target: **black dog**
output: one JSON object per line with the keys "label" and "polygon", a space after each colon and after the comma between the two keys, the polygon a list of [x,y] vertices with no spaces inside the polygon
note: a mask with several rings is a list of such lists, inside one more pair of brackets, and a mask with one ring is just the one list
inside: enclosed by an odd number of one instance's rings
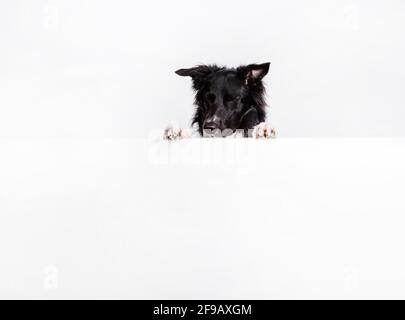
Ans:
{"label": "black dog", "polygon": [[176,70],[176,74],[183,76],[191,76],[193,83],[193,87],[196,92],[195,103],[197,107],[192,124],[198,123],[199,133],[203,135],[208,132],[219,131],[225,136],[242,129],[246,137],[250,129],[265,121],[266,115],[265,108],[266,104],[264,96],[265,90],[262,80],[269,70],[270,63],[263,64],[253,64],[231,69],[214,65],[201,65],[193,68]]}

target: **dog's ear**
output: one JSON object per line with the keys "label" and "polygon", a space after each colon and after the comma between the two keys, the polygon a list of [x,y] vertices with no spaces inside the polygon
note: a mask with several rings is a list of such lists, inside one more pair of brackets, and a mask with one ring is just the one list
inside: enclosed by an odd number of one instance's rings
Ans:
{"label": "dog's ear", "polygon": [[177,74],[181,76],[188,76],[193,77],[193,75],[195,75],[197,70],[195,70],[199,67],[195,67],[195,68],[184,69],[180,69],[174,72]]}
{"label": "dog's ear", "polygon": [[267,73],[268,73],[270,65],[270,61],[266,63],[260,64],[251,64],[246,66],[242,66],[236,69],[238,73],[241,78],[249,83],[252,82],[256,82],[262,80]]}
{"label": "dog's ear", "polygon": [[221,68],[215,65],[209,65],[211,66],[204,65],[200,65],[195,67],[187,69],[180,69],[174,72],[177,74],[181,76],[188,76],[192,78],[193,82],[193,87],[197,90],[201,88],[207,80],[208,76],[217,71],[221,70]]}

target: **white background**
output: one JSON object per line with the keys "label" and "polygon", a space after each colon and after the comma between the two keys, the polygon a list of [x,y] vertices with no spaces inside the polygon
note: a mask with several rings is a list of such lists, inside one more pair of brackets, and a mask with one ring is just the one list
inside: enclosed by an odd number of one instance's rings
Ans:
{"label": "white background", "polygon": [[[55,1],[1,1],[0,9],[0,298],[224,298],[405,298],[404,180],[405,146],[404,105],[404,58],[405,3],[401,1],[225,1]],[[235,139],[193,139],[172,143],[156,139],[143,139],[173,120],[187,126],[193,110],[190,80],[176,76],[174,70],[200,63],[237,64],[272,61],[268,82],[271,117],[282,139],[271,140]]]}
{"label": "white background", "polygon": [[147,131],[161,127],[174,120],[185,126],[190,124],[193,98],[189,81],[174,74],[176,69],[202,63],[215,63],[234,66],[239,64],[272,61],[272,66],[267,81],[272,121],[277,127],[280,135],[292,137],[315,136],[404,136],[405,96],[403,85],[405,78],[405,44],[404,40],[405,20],[405,3],[400,0],[327,0],[245,1],[187,0],[161,1],[55,0],[3,0],[0,5],[0,35],[1,39],[0,62],[0,137],[147,137]]}
{"label": "white background", "polygon": [[109,140],[88,140],[0,141],[2,156],[0,160],[0,297],[25,298],[249,299],[298,298],[405,298],[405,235],[403,231],[405,206],[403,192],[405,185],[405,139],[282,139],[267,141],[248,139],[191,139],[172,144],[134,139]]}

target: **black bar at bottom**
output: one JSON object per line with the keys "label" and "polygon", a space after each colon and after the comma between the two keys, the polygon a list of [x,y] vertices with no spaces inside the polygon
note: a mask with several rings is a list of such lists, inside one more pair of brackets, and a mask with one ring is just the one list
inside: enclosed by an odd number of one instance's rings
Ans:
{"label": "black bar at bottom", "polygon": [[281,319],[293,317],[304,317],[326,319],[337,317],[344,319],[348,317],[363,317],[369,314],[374,317],[385,319],[390,313],[401,314],[403,301],[342,301],[327,300],[321,301],[311,300],[307,301],[299,300],[288,301],[284,300],[111,300],[62,300],[42,301],[27,300],[23,301],[1,301],[0,306],[3,313],[9,310],[14,317],[24,313],[30,317],[38,316],[55,319],[66,317],[74,319],[84,316],[94,317],[99,316],[108,319],[218,319]]}

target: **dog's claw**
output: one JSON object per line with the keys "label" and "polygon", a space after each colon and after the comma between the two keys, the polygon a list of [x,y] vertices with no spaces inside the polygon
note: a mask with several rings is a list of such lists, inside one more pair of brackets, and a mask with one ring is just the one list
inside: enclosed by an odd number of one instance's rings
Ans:
{"label": "dog's claw", "polygon": [[276,138],[277,134],[274,128],[270,126],[271,125],[265,122],[263,122],[253,128],[253,135],[252,133],[253,138],[258,139],[272,139]]}

